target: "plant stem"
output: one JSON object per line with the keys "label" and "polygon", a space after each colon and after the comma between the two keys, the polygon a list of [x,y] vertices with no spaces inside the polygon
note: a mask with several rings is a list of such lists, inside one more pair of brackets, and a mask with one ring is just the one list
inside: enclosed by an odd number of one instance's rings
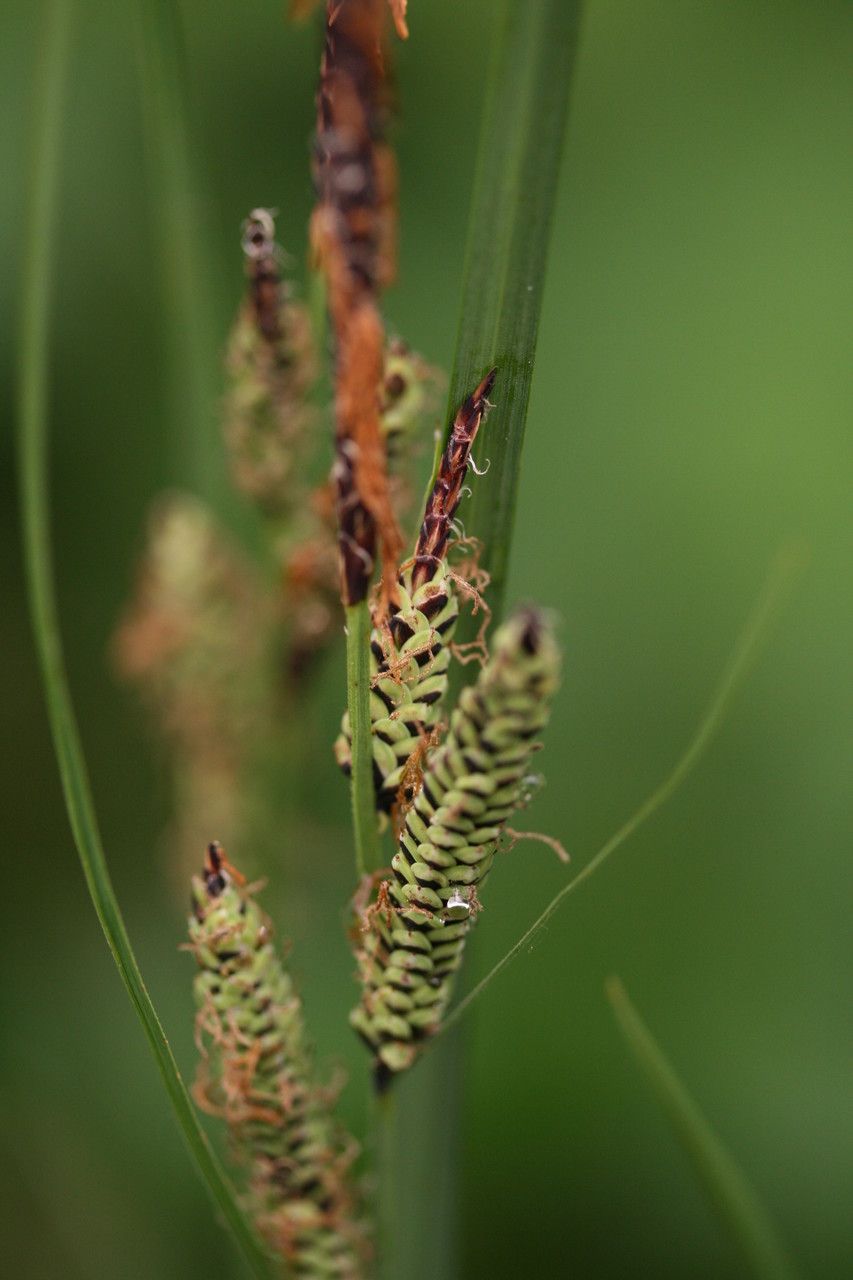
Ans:
{"label": "plant stem", "polygon": [[136,962],[106,864],[66,675],[54,592],[47,483],[48,360],[51,296],[55,270],[54,253],[61,135],[70,47],[70,0],[55,0],[47,9],[35,93],[31,183],[23,267],[18,404],[19,449],[18,454],[26,580],[35,641],[46,697],[48,714],[70,823],[91,898],[114,961],[152,1049],[177,1121],[200,1176],[231,1229],[253,1275],[260,1278],[271,1276],[271,1265],[241,1211],[219,1163],[204,1134]]}
{"label": "plant stem", "polygon": [[398,1125],[399,1117],[398,1100],[394,1090],[389,1089],[381,1094],[374,1094],[373,1139],[375,1147],[375,1167],[377,1180],[375,1214],[375,1225],[379,1280],[393,1280],[398,1274],[396,1253],[399,1227],[398,1212],[399,1177],[398,1158],[400,1147]]}
{"label": "plant stem", "polygon": [[604,987],[618,1024],[634,1056],[651,1085],[678,1138],[687,1151],[701,1182],[753,1275],[760,1280],[796,1280],[797,1273],[778,1236],[775,1227],[748,1181],[679,1078],[634,1006],[620,980],[612,976]]}
{"label": "plant stem", "polygon": [[370,713],[370,643],[371,621],[367,599],[346,608],[347,700],[352,744],[350,789],[357,873],[360,877],[379,868],[381,861],[373,773],[372,739]]}
{"label": "plant stem", "polygon": [[373,1138],[377,1176],[376,1213],[380,1280],[451,1280],[458,1275],[458,1227],[459,1209],[456,1172],[461,1105],[459,1086],[462,1042],[458,1035],[443,1037],[438,1047],[398,1080],[374,1102]]}

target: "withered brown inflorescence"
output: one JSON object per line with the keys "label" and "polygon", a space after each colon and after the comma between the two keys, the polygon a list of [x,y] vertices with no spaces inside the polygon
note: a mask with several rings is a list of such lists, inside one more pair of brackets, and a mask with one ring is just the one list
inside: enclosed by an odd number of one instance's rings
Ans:
{"label": "withered brown inflorescence", "polygon": [[312,246],[326,276],[329,308],[335,340],[336,457],[334,471],[339,529],[342,599],[349,606],[365,599],[379,549],[385,581],[392,590],[402,542],[390,498],[378,395],[383,372],[384,331],[376,300],[395,273],[396,177],[393,155],[383,139],[388,110],[385,34],[387,12],[384,0],[328,0],[319,91],[314,166],[317,201],[311,224]]}
{"label": "withered brown inflorescence", "polygon": [[489,404],[488,398],[495,384],[496,369],[492,369],[461,405],[454,419],[448,443],[441,457],[437,476],[427,502],[416,548],[412,581],[415,588],[429,580],[446,553],[450,530],[458,508],[465,478],[467,474],[472,445]]}

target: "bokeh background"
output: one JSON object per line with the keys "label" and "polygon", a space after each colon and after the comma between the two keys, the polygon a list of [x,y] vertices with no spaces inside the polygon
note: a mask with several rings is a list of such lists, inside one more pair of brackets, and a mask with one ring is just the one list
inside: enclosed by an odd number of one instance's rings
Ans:
{"label": "bokeh background", "polygon": [[[765,1199],[806,1275],[835,1278],[850,1274],[853,1155],[850,1074],[851,633],[850,132],[851,7],[842,1],[588,3],[555,224],[519,502],[510,596],[547,602],[562,615],[567,669],[542,763],[549,781],[525,823],[561,836],[578,868],[665,774],[688,739],[777,549],[792,539],[808,545],[810,565],[717,740],[677,797],[560,911],[546,932],[484,996],[466,1026],[462,1107],[436,1101],[429,1125],[452,1127],[460,1148],[461,1275],[735,1277],[739,1264],[617,1032],[602,991],[606,976],[619,973],[682,1076]],[[149,501],[164,487],[194,483],[169,406],[168,346],[182,319],[170,313],[157,235],[160,198],[146,160],[133,4],[93,0],[80,11],[64,145],[53,379],[52,484],[60,599],[70,673],[111,867],[142,967],[183,1067],[193,1073],[191,960],[180,952],[184,909],[163,866],[161,835],[169,817],[169,774],[135,699],[111,674],[108,640],[129,589]],[[3,940],[0,1176],[4,1250],[19,1277],[228,1278],[243,1274],[183,1150],[142,1035],[112,967],[83,886],[61,800],[24,611],[9,429],[0,441]],[[281,234],[301,275],[311,194],[307,169],[318,34],[285,24],[282,0],[232,4],[183,4],[210,360],[210,468],[217,475],[217,360],[241,287],[239,222],[253,204],[278,206]],[[436,364],[451,361],[491,3],[412,0],[410,45],[399,52],[402,245],[400,286],[387,299],[389,321]],[[280,933],[289,936],[319,1051],[351,1074],[343,1105],[355,1128],[363,1124],[366,1059],[343,1026],[354,990],[342,918],[351,883],[346,793],[328,752],[344,690],[341,662],[329,662],[305,722],[298,816],[284,817],[276,849],[262,856]],[[41,5],[4,0],[0,46],[0,361],[4,425],[10,425],[28,115]],[[492,876],[467,983],[501,956],[565,879],[566,871],[543,846],[520,845]],[[441,1275],[446,1240],[406,1242],[417,1275]],[[226,502],[223,514],[241,534],[241,513]]]}

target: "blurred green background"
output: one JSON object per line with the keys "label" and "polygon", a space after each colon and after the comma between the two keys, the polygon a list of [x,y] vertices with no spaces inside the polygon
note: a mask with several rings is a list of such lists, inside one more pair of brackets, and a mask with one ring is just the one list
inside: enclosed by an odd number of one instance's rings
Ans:
{"label": "blurred green background", "polygon": [[[777,548],[795,537],[812,557],[794,598],[707,757],[673,802],[563,908],[545,933],[485,995],[466,1027],[459,1200],[464,1276],[737,1276],[739,1265],[621,1040],[603,996],[603,979],[617,971],[690,1088],[760,1191],[807,1275],[850,1275],[853,1186],[850,1068],[851,628],[850,129],[851,5],[826,0],[588,5],[556,218],[520,495],[510,596],[549,603],[562,615],[567,673],[541,763],[550,781],[524,823],[561,836],[578,868],[663,776],[687,741]],[[164,873],[159,841],[169,815],[168,772],[135,700],[111,675],[107,642],[129,588],[149,500],[165,486],[191,482],[169,411],[167,360],[173,325],[158,256],[158,195],[146,164],[132,3],[94,0],[80,8],[65,137],[53,378],[52,483],[60,599],[71,677],[112,871],[147,981],[187,1075],[194,1069],[189,957],[179,952],[184,916]],[[3,432],[0,644],[3,720],[2,1202],[4,1250],[19,1277],[235,1277],[242,1273],[184,1153],[142,1035],[107,954],[82,882],[62,806],[23,603],[9,430]],[[280,208],[279,233],[301,271],[311,193],[307,170],[318,35],[285,25],[283,0],[212,4],[184,3],[201,255],[209,288],[210,377],[241,289],[239,222],[253,204]],[[402,245],[400,286],[388,297],[388,320],[429,358],[447,367],[452,356],[490,0],[412,0],[410,44],[399,52]],[[343,1026],[355,989],[342,923],[351,877],[346,795],[328,751],[344,692],[341,663],[330,662],[305,730],[300,819],[284,824],[268,902],[293,953],[319,1049],[351,1074],[343,1107],[360,1127],[367,1060]],[[29,102],[41,5],[5,0],[1,21],[0,348],[4,423],[11,422]],[[543,846],[519,845],[492,877],[467,983],[503,954],[567,875]],[[215,403],[210,407],[211,456],[217,469]]]}

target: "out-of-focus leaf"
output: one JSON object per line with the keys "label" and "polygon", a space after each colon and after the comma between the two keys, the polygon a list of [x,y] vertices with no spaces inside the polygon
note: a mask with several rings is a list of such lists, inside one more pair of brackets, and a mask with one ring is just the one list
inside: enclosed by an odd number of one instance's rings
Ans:
{"label": "out-of-focus leaf", "polygon": [[633,1054],[650,1083],[677,1137],[689,1155],[701,1183],[722,1222],[732,1237],[751,1273],[761,1280],[796,1280],[797,1273],[780,1239],[773,1223],[747,1179],[677,1075],[631,1001],[620,979],[612,976],[606,984],[606,993],[620,1028]]}
{"label": "out-of-focus leaf", "polygon": [[272,1267],[243,1214],[222,1169],[203,1132],[160,1021],[139,971],[106,865],[75,716],[66,677],[53,582],[47,478],[48,363],[51,296],[54,273],[54,242],[65,86],[70,55],[71,6],[68,0],[55,0],[48,9],[35,94],[32,182],[26,229],[20,345],[19,422],[19,459],[24,551],[32,622],[53,738],[69,818],[90,895],[117,968],[152,1049],[180,1129],[202,1179],[234,1235],[254,1276],[271,1277]]}

